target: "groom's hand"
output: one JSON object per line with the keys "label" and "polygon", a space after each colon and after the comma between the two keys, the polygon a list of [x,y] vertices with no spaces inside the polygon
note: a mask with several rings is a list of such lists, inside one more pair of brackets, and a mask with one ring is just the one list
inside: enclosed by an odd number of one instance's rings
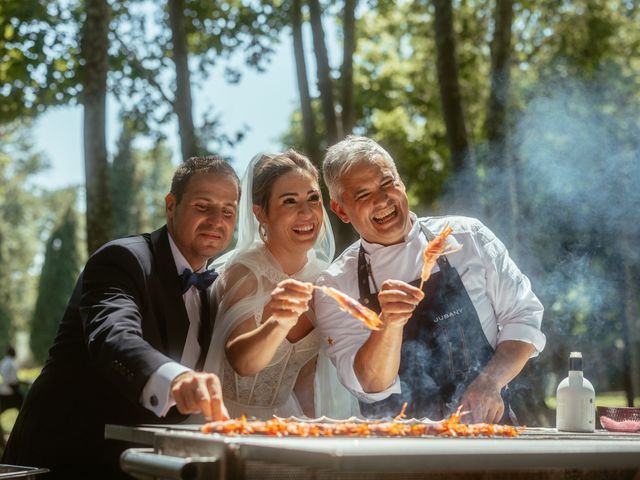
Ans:
{"label": "groom's hand", "polygon": [[170,389],[172,398],[175,400],[178,411],[183,414],[188,414],[202,412],[205,418],[212,421],[216,421],[229,419],[229,415],[222,399],[222,391],[219,379],[215,374],[203,372],[187,371],[177,376],[173,381]]}
{"label": "groom's hand", "polygon": [[381,317],[386,327],[401,327],[405,325],[412,315],[417,305],[424,297],[424,293],[419,289],[399,280],[387,280],[382,285],[378,298],[381,309]]}

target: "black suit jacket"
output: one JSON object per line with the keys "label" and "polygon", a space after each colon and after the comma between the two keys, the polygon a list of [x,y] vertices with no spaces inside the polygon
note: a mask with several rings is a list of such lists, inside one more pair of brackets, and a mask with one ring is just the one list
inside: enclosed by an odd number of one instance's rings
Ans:
{"label": "black suit jacket", "polygon": [[178,276],[169,243],[167,229],[163,227],[155,232],[113,241],[102,247],[92,255],[78,281],[61,322],[47,361],[40,375],[31,388],[11,434],[3,459],[5,463],[51,468],[59,477],[80,474],[84,467],[92,479],[101,473],[111,477],[120,450],[104,440],[104,424],[173,423],[182,419],[177,415],[169,415],[162,420],[140,405],[139,399],[144,386],[152,373],[163,364],[170,361],[180,361],[189,325]]}

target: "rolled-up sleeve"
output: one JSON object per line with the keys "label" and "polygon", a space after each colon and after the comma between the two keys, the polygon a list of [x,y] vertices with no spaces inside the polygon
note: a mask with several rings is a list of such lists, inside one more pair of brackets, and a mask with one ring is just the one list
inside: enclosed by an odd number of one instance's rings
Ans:
{"label": "rolled-up sleeve", "polygon": [[492,303],[498,324],[498,332],[497,343],[509,340],[521,341],[532,344],[536,350],[532,356],[538,355],[543,349],[547,340],[541,329],[544,307],[532,290],[530,281],[519,269],[509,255],[503,243],[485,226],[479,223],[477,232],[481,256],[486,269],[487,293]]}
{"label": "rolled-up sleeve", "polygon": [[[317,291],[314,298],[316,317],[316,323],[324,352],[331,360],[336,368],[340,382],[358,399],[366,403],[373,403],[384,399],[395,393],[400,393],[400,382],[398,376],[390,387],[381,392],[369,393],[364,391],[356,375],[354,368],[354,361],[357,353],[370,336],[370,332],[363,324],[339,309],[337,303],[321,292]],[[318,280],[317,284],[340,289],[331,277],[323,275]]]}

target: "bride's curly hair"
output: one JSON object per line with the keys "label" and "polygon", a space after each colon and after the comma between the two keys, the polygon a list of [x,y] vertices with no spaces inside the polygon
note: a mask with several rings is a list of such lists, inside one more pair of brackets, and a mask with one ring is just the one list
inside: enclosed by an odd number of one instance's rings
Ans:
{"label": "bride's curly hair", "polygon": [[293,149],[290,149],[283,153],[263,155],[255,165],[253,172],[252,189],[252,203],[261,207],[264,211],[268,211],[269,200],[274,183],[281,176],[289,172],[296,170],[302,170],[311,174],[317,182],[319,179],[319,174],[317,169],[307,157]]}

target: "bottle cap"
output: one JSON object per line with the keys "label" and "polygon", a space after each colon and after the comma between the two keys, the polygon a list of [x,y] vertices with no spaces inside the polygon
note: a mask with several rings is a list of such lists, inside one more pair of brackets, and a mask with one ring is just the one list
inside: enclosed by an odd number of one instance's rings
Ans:
{"label": "bottle cap", "polygon": [[582,361],[582,356],[581,352],[572,352],[570,353],[569,362],[569,370],[572,371],[581,371],[583,370]]}

